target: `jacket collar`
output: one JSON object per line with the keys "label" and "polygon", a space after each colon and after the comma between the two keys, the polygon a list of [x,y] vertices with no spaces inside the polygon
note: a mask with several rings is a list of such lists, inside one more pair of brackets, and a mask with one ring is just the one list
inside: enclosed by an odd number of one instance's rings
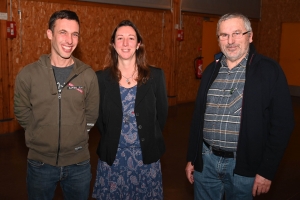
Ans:
{"label": "jacket collar", "polygon": [[[253,44],[251,43],[250,42],[249,49],[249,53],[247,63],[247,65],[246,65],[248,69],[248,66],[252,64],[253,59],[256,53],[256,50]],[[220,67],[220,63],[221,59],[224,54],[221,52],[219,53],[214,55],[215,66],[219,65],[218,66],[219,69]]]}
{"label": "jacket collar", "polygon": [[[46,54],[48,55],[44,55],[40,56],[39,61],[41,65],[41,67],[45,67],[46,68],[48,72],[49,78],[50,91],[53,95],[57,93],[57,87],[55,77],[51,63],[51,62],[50,58],[51,54]],[[74,66],[72,71],[71,72],[70,77],[72,77],[81,73],[88,68],[90,68],[91,67],[87,65],[78,59],[73,56],[71,56],[74,62]]]}
{"label": "jacket collar", "polygon": [[246,67],[247,65],[247,67],[252,64],[254,57],[256,54],[256,50],[253,44],[251,42],[250,46],[249,55],[247,63]]}
{"label": "jacket collar", "polygon": [[[214,55],[214,67],[212,75],[209,81],[208,89],[217,76],[220,68],[221,66],[221,59],[224,54],[221,52],[219,53]],[[251,64],[253,64],[255,55],[257,54],[254,46],[251,42],[249,48],[249,53],[247,62],[246,67],[246,74]]]}

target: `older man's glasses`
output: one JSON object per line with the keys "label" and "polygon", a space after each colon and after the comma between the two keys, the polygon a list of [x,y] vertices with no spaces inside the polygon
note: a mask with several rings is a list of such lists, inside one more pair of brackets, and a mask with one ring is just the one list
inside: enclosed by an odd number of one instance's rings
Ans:
{"label": "older man's glasses", "polygon": [[[231,36],[233,39],[238,39],[242,38],[242,36],[252,31],[247,31],[245,32],[236,32],[232,33]],[[218,36],[219,40],[221,41],[228,40],[230,35],[230,34],[222,33],[219,35]]]}

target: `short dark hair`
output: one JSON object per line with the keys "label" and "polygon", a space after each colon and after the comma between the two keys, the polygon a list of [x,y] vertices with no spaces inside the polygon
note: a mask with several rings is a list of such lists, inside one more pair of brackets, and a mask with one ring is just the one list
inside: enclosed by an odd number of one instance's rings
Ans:
{"label": "short dark hair", "polygon": [[72,11],[68,10],[60,10],[62,11],[57,11],[53,13],[49,20],[49,26],[48,28],[53,32],[55,25],[56,20],[59,19],[63,19],[74,20],[79,24],[80,24],[79,19],[76,13]]}

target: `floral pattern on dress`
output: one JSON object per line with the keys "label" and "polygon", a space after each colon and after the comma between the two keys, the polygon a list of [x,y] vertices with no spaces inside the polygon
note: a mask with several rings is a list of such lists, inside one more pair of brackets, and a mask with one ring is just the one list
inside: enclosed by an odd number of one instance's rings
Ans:
{"label": "floral pattern on dress", "polygon": [[110,166],[105,162],[98,160],[97,173],[92,197],[101,200],[162,200],[163,198],[162,177],[160,160],[154,163],[148,164],[143,164],[142,151],[141,152],[140,141],[138,136],[137,125],[134,110],[137,86],[130,88],[125,88],[120,85],[121,100],[122,98],[123,116],[122,127],[116,158],[112,166]]}

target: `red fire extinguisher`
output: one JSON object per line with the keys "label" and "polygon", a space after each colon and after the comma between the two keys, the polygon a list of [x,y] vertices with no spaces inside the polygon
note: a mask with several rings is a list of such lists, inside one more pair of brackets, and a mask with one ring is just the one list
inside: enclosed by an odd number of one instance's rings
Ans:
{"label": "red fire extinguisher", "polygon": [[202,66],[203,62],[202,58],[204,58],[200,56],[196,58],[195,58],[194,62],[194,66],[195,74],[196,79],[201,79],[202,77]]}

